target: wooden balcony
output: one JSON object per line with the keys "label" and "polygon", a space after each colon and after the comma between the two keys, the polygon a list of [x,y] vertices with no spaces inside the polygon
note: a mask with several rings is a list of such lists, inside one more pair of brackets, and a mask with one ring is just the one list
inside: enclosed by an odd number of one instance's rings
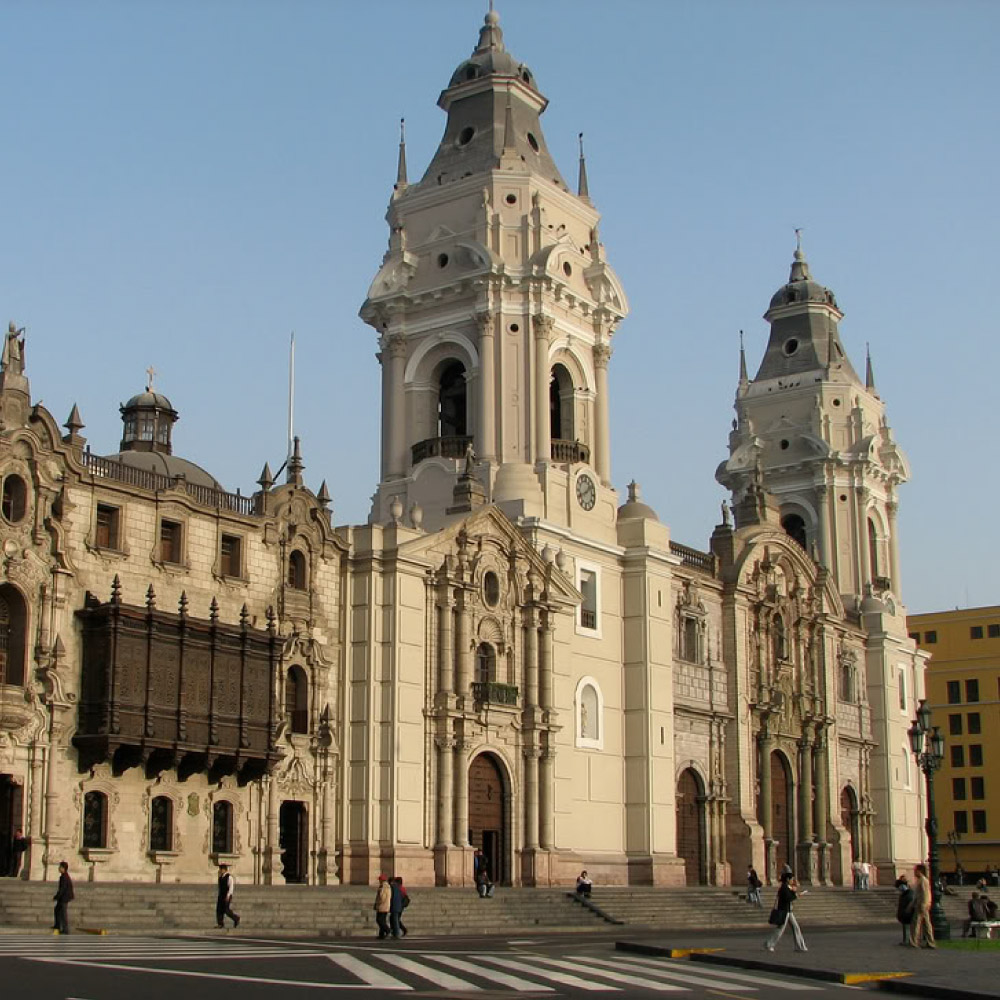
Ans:
{"label": "wooden balcony", "polygon": [[491,682],[474,682],[472,686],[473,698],[477,704],[486,704],[512,706],[516,706],[518,701],[518,688],[513,685],[489,681]]}

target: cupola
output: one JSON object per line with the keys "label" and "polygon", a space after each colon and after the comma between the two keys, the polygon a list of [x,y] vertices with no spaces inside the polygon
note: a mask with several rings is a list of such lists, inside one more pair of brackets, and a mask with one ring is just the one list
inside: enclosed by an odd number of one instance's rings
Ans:
{"label": "cupola", "polygon": [[134,396],[120,406],[124,427],[120,448],[122,452],[133,451],[147,451],[170,455],[172,451],[171,437],[173,424],[178,420],[178,414],[166,396],[154,391],[151,380],[145,391]]}

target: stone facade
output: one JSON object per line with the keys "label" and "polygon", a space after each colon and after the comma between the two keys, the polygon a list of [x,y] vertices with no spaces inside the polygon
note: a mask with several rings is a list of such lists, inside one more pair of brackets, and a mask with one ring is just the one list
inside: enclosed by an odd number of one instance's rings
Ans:
{"label": "stone facade", "polygon": [[582,156],[574,192],[549,156],[539,120],[546,104],[531,70],[511,57],[491,11],[472,56],[459,66],[438,102],[448,115],[444,138],[422,180],[409,184],[403,147],[389,211],[390,244],[360,313],[378,334],[383,375],[381,472],[368,525],[332,528],[328,488],[307,489],[297,441],[280,486],[266,466],[253,495],[228,494],[205,472],[173,455],[174,406],[151,386],[124,405],[122,450],[105,459],[89,452],[75,407],[61,434],[48,410],[31,402],[19,331],[9,331],[0,380],[4,670],[0,722],[0,838],[22,824],[31,838],[26,877],[50,877],[63,856],[94,879],[202,880],[222,858],[250,880],[370,883],[380,871],[403,871],[412,884],[468,885],[479,849],[496,880],[525,885],[567,884],[585,866],[598,882],[666,885],[740,882],[749,863],[772,879],[786,861],[813,883],[845,882],[854,856],[887,874],[921,857],[919,787],[892,767],[922,685],[923,660],[907,636],[897,577],[896,489],[909,475],[869,373],[862,382],[841,350],[834,296],[812,280],[800,249],[768,312],[773,340],[753,381],[742,367],[728,457],[716,475],[733,494],[705,551],[676,543],[633,483],[623,505],[611,483],[608,380],[613,338],[629,304],[604,250]]}

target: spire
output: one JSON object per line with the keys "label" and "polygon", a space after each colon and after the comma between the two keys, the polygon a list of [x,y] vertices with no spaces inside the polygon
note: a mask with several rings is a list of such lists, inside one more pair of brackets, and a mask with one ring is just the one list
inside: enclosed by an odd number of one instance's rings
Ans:
{"label": "spire", "polygon": [[870,346],[866,341],[866,367],[865,386],[867,390],[875,395],[877,395],[873,371],[873,367],[871,357]]}
{"label": "spire", "polygon": [[744,335],[743,330],[740,330],[739,373],[739,386],[740,390],[745,390],[749,384],[746,361],[744,342]]}
{"label": "spire", "polygon": [[400,118],[400,136],[397,171],[397,178],[394,186],[394,190],[397,194],[402,192],[408,186],[407,175],[406,153],[405,140],[405,118]]}
{"label": "spire", "polygon": [[581,132],[578,137],[579,141],[579,165],[578,196],[589,203],[590,202],[588,181],[583,139],[583,133]]}
{"label": "spire", "polygon": [[480,53],[492,50],[505,51],[503,40],[503,32],[499,25],[500,18],[494,9],[492,0],[490,0],[489,10],[484,19],[484,25],[480,30],[479,41],[475,52]]}
{"label": "spire", "polygon": [[795,229],[796,239],[796,248],[793,261],[790,272],[789,282],[795,282],[805,280],[813,280],[802,248],[801,228]]}
{"label": "spire", "polygon": [[274,483],[274,479],[268,463],[266,461],[257,483],[261,487],[262,491],[266,492],[270,490]]}
{"label": "spire", "polygon": [[295,436],[293,442],[293,452],[291,457],[288,462],[288,466],[286,476],[286,483],[297,486],[303,486],[303,481],[302,472],[304,468],[301,456],[300,447],[300,440],[298,436]]}
{"label": "spire", "polygon": [[70,414],[63,426],[70,431],[70,435],[75,435],[85,426],[82,420],[77,404],[74,403]]}

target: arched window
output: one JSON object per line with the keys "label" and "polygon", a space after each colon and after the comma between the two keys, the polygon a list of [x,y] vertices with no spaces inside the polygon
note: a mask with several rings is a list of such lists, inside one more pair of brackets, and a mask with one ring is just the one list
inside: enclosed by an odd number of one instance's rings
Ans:
{"label": "arched window", "polygon": [[108,798],[102,791],[88,791],[84,797],[83,834],[83,848],[91,848],[102,849],[107,847]]}
{"label": "arched window", "polygon": [[150,850],[160,852],[169,852],[173,850],[173,802],[168,796],[156,796],[152,801],[150,808],[150,832],[149,836]]}
{"label": "arched window", "polygon": [[565,366],[558,364],[552,368],[549,386],[550,432],[552,440],[575,440],[574,415],[574,397],[572,377]]}
{"label": "arched window", "polygon": [[879,561],[879,550],[877,532],[873,518],[869,518],[867,523],[870,570],[872,580],[882,575],[880,572]]}
{"label": "arched window", "polygon": [[233,854],[233,805],[224,799],[213,804],[212,841],[212,851],[216,854]]}
{"label": "arched window", "polygon": [[585,677],[578,684],[576,695],[576,746],[603,749],[603,697],[597,683],[593,678]]}
{"label": "arched window", "polygon": [[796,513],[789,513],[782,517],[781,522],[782,527],[786,534],[799,544],[804,549],[808,549],[807,540],[806,525],[802,516]]}
{"label": "arched window", "polygon": [[286,679],[285,696],[285,709],[292,733],[309,733],[308,695],[308,681],[304,670],[299,665],[293,665],[288,671]]}
{"label": "arched window", "polygon": [[439,384],[439,437],[461,437],[467,435],[467,418],[466,375],[464,366],[459,362],[451,362],[442,372]]}
{"label": "arched window", "polygon": [[840,667],[840,700],[846,703],[854,703],[855,699],[855,693],[854,670],[853,665],[846,663],[842,663]]}
{"label": "arched window", "polygon": [[489,683],[496,680],[496,651],[492,645],[484,642],[480,644],[477,650],[477,680],[481,683]]}
{"label": "arched window", "polygon": [[775,614],[772,623],[772,634],[774,657],[776,661],[786,660],[788,658],[787,639],[785,624],[781,614]]}
{"label": "arched window", "polygon": [[305,590],[307,585],[306,562],[304,554],[299,550],[293,550],[289,556],[288,565],[287,583],[290,588],[298,590]]}
{"label": "arched window", "polygon": [[22,520],[25,515],[27,507],[27,489],[24,481],[19,475],[11,474],[6,476],[3,482],[2,499],[2,515],[9,523],[16,523]]}
{"label": "arched window", "polygon": [[23,686],[25,682],[25,663],[26,605],[19,592],[12,586],[5,584],[0,587],[0,683],[15,686]]}

